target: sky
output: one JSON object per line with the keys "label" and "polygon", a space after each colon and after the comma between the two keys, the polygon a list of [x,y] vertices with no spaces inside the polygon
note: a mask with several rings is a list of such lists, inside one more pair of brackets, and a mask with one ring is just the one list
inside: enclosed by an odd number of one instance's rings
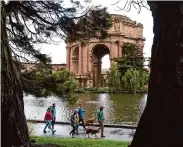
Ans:
{"label": "sky", "polygon": [[[105,0],[107,1],[101,0],[92,0],[91,5],[100,5],[108,8],[108,12],[112,14],[119,14],[128,16],[130,18],[138,23],[142,23],[144,28],[143,31],[143,37],[146,39],[144,49],[144,56],[149,57],[151,56],[151,48],[153,40],[153,20],[152,16],[151,11],[143,7],[138,15],[138,10],[140,9],[137,9],[132,6],[130,11],[128,12],[124,10],[119,10],[118,5],[121,9],[122,8],[125,6],[125,2],[128,0],[121,0],[121,2],[116,5],[111,5],[118,1],[114,0]],[[43,44],[41,45],[42,51],[42,53],[46,53],[47,54],[52,58],[52,63],[57,64],[66,63],[66,45],[63,40],[59,45]],[[107,55],[103,57],[102,62],[102,68],[108,68],[110,67],[109,56]]]}

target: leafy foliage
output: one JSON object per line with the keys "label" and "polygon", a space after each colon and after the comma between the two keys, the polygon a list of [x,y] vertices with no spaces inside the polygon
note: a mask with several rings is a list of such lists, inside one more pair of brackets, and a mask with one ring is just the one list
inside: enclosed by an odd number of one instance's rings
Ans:
{"label": "leafy foliage", "polygon": [[76,80],[72,77],[71,73],[66,70],[60,70],[62,71],[57,71],[53,73],[53,78],[54,76],[55,81],[62,79],[60,78],[64,79],[63,82],[59,83],[57,87],[54,91],[54,93],[56,93],[58,95],[62,95],[60,94],[65,93],[69,96],[67,97],[71,97],[74,92],[74,91],[77,87],[77,85]]}
{"label": "leafy foliage", "polygon": [[131,91],[135,93],[136,93],[137,90],[144,90],[144,85],[146,85],[148,81],[149,77],[149,74],[148,73],[144,71],[140,71],[135,69],[129,69],[122,78],[123,84],[123,89],[126,91]]}
{"label": "leafy foliage", "polygon": [[136,44],[128,43],[124,43],[122,47],[122,51],[123,55],[122,57],[114,59],[117,63],[119,71],[120,72],[122,77],[121,82],[122,89],[126,91],[131,91],[135,93],[139,90],[142,91],[144,90],[144,85],[146,85],[147,84],[149,75],[144,68],[144,62],[148,60],[148,58],[143,57],[142,49],[135,45]]}
{"label": "leafy foliage", "polygon": [[79,1],[70,0],[70,5],[66,7],[64,1],[55,0],[53,1],[10,1],[5,4],[4,1],[6,16],[6,25],[7,33],[9,38],[9,42],[10,48],[15,57],[20,57],[26,60],[24,53],[32,58],[40,60],[45,63],[47,62],[47,56],[42,54],[41,54],[40,50],[35,48],[36,44],[45,43],[56,43],[55,37],[60,37],[60,38],[70,42],[88,40],[88,39],[96,36],[100,39],[105,39],[107,36],[107,30],[112,26],[111,19],[110,15],[107,13],[107,9],[97,6],[93,6],[87,8],[81,5]]}
{"label": "leafy foliage", "polygon": [[81,87],[83,88],[79,88],[75,89],[75,92],[78,93],[83,93],[87,92],[94,93],[103,93],[110,92],[110,89],[107,87],[91,87],[89,88],[85,87]]}
{"label": "leafy foliage", "polygon": [[110,68],[108,73],[107,74],[107,84],[111,91],[115,91],[120,89],[120,74],[118,70],[118,66],[116,65],[112,65],[111,68]]}
{"label": "leafy foliage", "polygon": [[64,70],[59,72],[53,73],[47,63],[51,63],[51,59],[46,54],[42,54],[40,49],[36,48],[38,44],[47,43],[57,43],[56,38],[60,38],[66,41],[72,42],[79,41],[83,42],[89,39],[97,36],[98,39],[104,39],[108,36],[107,31],[112,25],[111,17],[108,13],[106,8],[103,8],[99,6],[85,7],[81,5],[79,1],[75,0],[70,0],[70,3],[67,7],[64,2],[69,2],[65,1],[53,0],[55,1],[10,1],[6,3],[2,2],[5,9],[6,21],[6,30],[8,37],[9,41],[9,45],[11,52],[15,59],[19,61],[21,57],[21,59],[28,61],[26,57],[30,57],[35,60],[37,60],[40,64],[37,65],[36,69],[29,71],[21,72],[20,77],[21,81],[24,92],[31,94],[37,97],[45,97],[54,94],[61,97],[65,92],[70,97],[74,90],[73,90],[76,86],[76,82],[70,73]]}
{"label": "leafy foliage", "polygon": [[144,57],[143,56],[142,50],[135,45],[136,44],[128,43],[124,43],[122,47],[122,50],[123,56],[119,58],[113,59],[118,63],[119,69],[120,71],[122,76],[124,75],[127,70],[133,68],[133,69],[142,70],[144,69],[144,63],[147,59]]}
{"label": "leafy foliage", "polygon": [[48,65],[42,64],[38,64],[35,69],[33,69],[29,71],[22,71],[21,74],[21,79],[23,87],[23,91],[27,94],[29,94],[33,95],[37,97],[46,97],[52,95],[54,95],[60,97],[67,95],[67,97],[71,97],[74,92],[74,90],[77,86],[75,79],[72,77],[71,73],[66,70],[57,71],[53,72],[52,71],[51,67]]}

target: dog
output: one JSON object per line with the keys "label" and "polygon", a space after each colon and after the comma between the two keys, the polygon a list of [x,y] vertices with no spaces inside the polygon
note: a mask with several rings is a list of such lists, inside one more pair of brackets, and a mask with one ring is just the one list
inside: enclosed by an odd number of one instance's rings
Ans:
{"label": "dog", "polygon": [[96,129],[92,128],[87,128],[85,134],[85,138],[88,133],[88,137],[89,139],[89,134],[93,135],[94,133],[96,138],[97,138],[97,135],[95,134],[100,133],[99,130],[100,132],[100,128]]}
{"label": "dog", "polygon": [[85,122],[85,126],[94,125],[94,123],[96,119],[96,117],[91,118],[93,119],[89,119]]}

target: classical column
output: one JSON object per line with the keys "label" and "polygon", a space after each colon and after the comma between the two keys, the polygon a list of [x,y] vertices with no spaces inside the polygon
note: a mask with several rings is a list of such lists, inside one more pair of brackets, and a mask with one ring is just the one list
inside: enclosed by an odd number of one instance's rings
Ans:
{"label": "classical column", "polygon": [[105,75],[101,74],[101,87],[104,87],[104,76]]}
{"label": "classical column", "polygon": [[98,85],[98,64],[96,64],[95,67],[95,87],[99,86]]}
{"label": "classical column", "polygon": [[100,87],[101,85],[101,62],[99,60],[97,67],[98,68],[97,73],[97,82],[98,82],[97,86]]}
{"label": "classical column", "polygon": [[98,75],[97,68],[97,63],[94,63],[93,66],[93,87],[96,87],[97,85],[97,73]]}
{"label": "classical column", "polygon": [[70,54],[70,47],[67,46],[66,49],[67,53],[66,58],[66,62],[67,70],[70,71],[70,57],[71,59]]}
{"label": "classical column", "polygon": [[77,58],[74,62],[75,71],[74,71],[77,76],[78,72],[78,61]]}
{"label": "classical column", "polygon": [[92,66],[93,62],[92,57],[93,56],[89,55],[88,67],[88,71],[91,72],[92,72]]}
{"label": "classical column", "polygon": [[78,70],[78,60],[76,60],[76,73],[77,75],[79,71]]}
{"label": "classical column", "polygon": [[78,64],[79,68],[79,74],[83,73],[82,72],[82,48],[80,44],[79,47],[79,57],[78,62],[79,60]]}
{"label": "classical column", "polygon": [[86,48],[87,50],[87,72],[91,71],[90,70],[89,66],[90,62],[89,49],[89,45],[88,43]]}
{"label": "classical column", "polygon": [[110,59],[111,57],[110,62],[111,60],[111,65],[113,64],[117,64],[111,59],[118,57],[118,48],[119,50],[118,45],[115,41],[112,41],[111,46]]}
{"label": "classical column", "polygon": [[72,48],[70,48],[70,62],[69,60],[70,66],[70,72],[73,72],[73,61]]}
{"label": "classical column", "polygon": [[122,57],[122,48],[123,42],[122,40],[119,44],[119,57]]}
{"label": "classical column", "polygon": [[72,59],[72,71],[75,76],[76,74],[76,70],[75,61],[76,60]]}
{"label": "classical column", "polygon": [[86,49],[88,49],[86,45],[83,45],[82,48],[82,70],[83,74],[86,74],[88,72],[87,68],[88,64],[87,66],[88,62],[88,50]]}
{"label": "classical column", "polygon": [[112,58],[116,58],[119,57],[119,42],[114,41],[116,42],[113,43],[114,53],[114,57]]}

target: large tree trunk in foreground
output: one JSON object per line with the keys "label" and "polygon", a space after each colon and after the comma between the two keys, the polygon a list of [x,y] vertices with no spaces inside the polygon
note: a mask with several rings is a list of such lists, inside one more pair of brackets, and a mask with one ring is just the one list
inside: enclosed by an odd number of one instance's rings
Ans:
{"label": "large tree trunk in foreground", "polygon": [[10,49],[9,46],[8,39],[6,31],[6,16],[4,8],[4,2],[1,2],[1,59],[2,63],[1,70],[1,78],[2,82],[1,89],[1,129],[2,139],[1,137],[2,142],[1,143],[2,147],[10,147],[14,146],[18,147],[22,146],[25,147],[29,146],[28,129],[24,112],[23,93],[20,82],[18,72],[17,72],[15,67],[14,67]]}
{"label": "large tree trunk in foreground", "polygon": [[152,48],[151,65],[151,71],[149,83],[149,89],[148,93],[147,104],[136,131],[131,147],[183,147],[183,2],[148,2],[150,6],[154,20],[154,40]]}

